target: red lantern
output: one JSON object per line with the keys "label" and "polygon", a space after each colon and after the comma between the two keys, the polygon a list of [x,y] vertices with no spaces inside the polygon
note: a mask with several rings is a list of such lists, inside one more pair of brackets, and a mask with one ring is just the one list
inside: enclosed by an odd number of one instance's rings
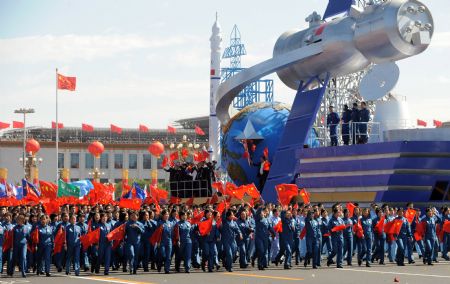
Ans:
{"label": "red lantern", "polygon": [[102,154],[104,150],[104,146],[101,142],[97,141],[94,141],[96,142],[92,142],[88,147],[88,150],[93,156],[97,158]]}
{"label": "red lantern", "polygon": [[148,147],[148,151],[151,152],[149,153],[156,157],[159,158],[160,155],[164,153],[164,145],[158,141],[153,143]]}
{"label": "red lantern", "polygon": [[37,153],[40,149],[40,145],[39,142],[34,139],[29,139],[26,144],[26,146],[25,148],[27,153],[31,152],[33,154]]}

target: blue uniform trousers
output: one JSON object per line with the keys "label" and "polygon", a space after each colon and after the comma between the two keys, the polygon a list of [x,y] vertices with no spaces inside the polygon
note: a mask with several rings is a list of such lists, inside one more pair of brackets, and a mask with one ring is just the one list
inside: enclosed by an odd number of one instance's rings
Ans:
{"label": "blue uniform trousers", "polygon": [[425,250],[424,261],[425,261],[429,264],[431,264],[432,263],[435,246],[436,241],[435,240],[435,239],[426,238],[425,240],[424,238]]}
{"label": "blue uniform trousers", "polygon": [[190,271],[191,266],[192,250],[192,243],[188,242],[190,243],[181,243],[179,249],[178,247],[178,252],[176,260],[175,267],[178,271],[182,260],[184,264],[185,271]]}
{"label": "blue uniform trousers", "polygon": [[368,263],[370,263],[371,259],[372,243],[372,239],[370,238],[365,238],[359,239],[359,237],[357,241],[358,243],[358,260],[362,261],[364,260]]}
{"label": "blue uniform trousers", "polygon": [[381,236],[377,234],[376,233],[374,239],[375,245],[375,249],[374,256],[378,258],[382,262],[384,262],[385,257],[385,253],[384,252],[386,239],[383,235]]}
{"label": "blue uniform trousers", "polygon": [[12,263],[8,268],[8,273],[13,276],[14,270],[14,264],[18,262],[19,266],[22,276],[26,276],[27,262],[27,244],[20,244],[18,245],[14,245],[13,250],[13,254]]}
{"label": "blue uniform trousers", "polygon": [[285,257],[284,267],[290,267],[291,265],[293,248],[294,246],[294,240],[292,239],[288,239],[287,241],[285,237],[283,240],[284,245],[283,246]]}
{"label": "blue uniform trousers", "polygon": [[[37,256],[38,254],[37,261],[37,270],[41,273],[45,267],[45,273],[50,273],[51,259],[51,258],[53,247],[51,243],[47,244],[41,245],[38,246]],[[44,263],[44,268],[43,266]]]}
{"label": "blue uniform trousers", "polygon": [[263,268],[267,267],[268,263],[269,251],[269,240],[266,238],[256,238],[255,241],[256,251],[258,259],[258,266],[259,268]]}
{"label": "blue uniform trousers", "polygon": [[96,262],[96,266],[95,270],[98,271],[99,271],[100,267],[100,265],[103,261],[104,267],[104,271],[105,273],[109,273],[110,264],[111,258],[111,244],[109,243],[105,244],[99,244],[98,257],[98,261]]}
{"label": "blue uniform trousers", "polygon": [[343,253],[344,255],[348,265],[350,265],[352,264],[353,246],[353,236],[344,236]]}
{"label": "blue uniform trousers", "polygon": [[159,267],[162,267],[163,262],[164,264],[164,271],[169,273],[170,269],[172,252],[172,244],[173,243],[169,242],[162,243],[161,242],[158,250],[159,256]]}
{"label": "blue uniform trousers", "polygon": [[242,268],[247,266],[249,261],[249,255],[248,251],[250,239],[243,239],[238,242],[239,255],[239,259],[240,267]]}
{"label": "blue uniform trousers", "polygon": [[342,265],[343,253],[343,243],[344,241],[342,236],[333,236],[332,238],[331,236],[332,246],[332,251],[330,255],[329,253],[328,260],[330,263],[334,256],[336,256],[336,262],[337,266],[341,266]]}
{"label": "blue uniform trousers", "polygon": [[80,265],[80,245],[76,245],[74,246],[69,246],[67,247],[66,264],[66,273],[69,273],[70,271],[70,265],[73,258],[74,269],[75,267],[75,273],[78,277],[79,273]]}
{"label": "blue uniform trousers", "polygon": [[203,242],[203,257],[202,262],[208,261],[208,270],[213,270],[214,265],[216,260],[216,255],[217,251],[216,250],[216,246],[215,242]]}
{"label": "blue uniform trousers", "polygon": [[126,258],[128,263],[131,271],[136,271],[138,266],[138,259],[139,253],[140,243],[132,243],[128,242],[125,244]]}

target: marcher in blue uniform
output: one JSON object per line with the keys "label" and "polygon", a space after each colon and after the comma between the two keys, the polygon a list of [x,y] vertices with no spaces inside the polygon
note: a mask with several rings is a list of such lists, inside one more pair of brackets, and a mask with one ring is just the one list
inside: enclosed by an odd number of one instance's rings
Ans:
{"label": "marcher in blue uniform", "polygon": [[255,221],[255,239],[256,251],[258,259],[258,270],[265,270],[268,265],[268,257],[269,237],[270,235],[274,236],[275,234],[272,226],[271,226],[267,217],[267,210],[261,206],[255,205],[256,211],[252,207],[252,213],[254,217]]}
{"label": "marcher in blue uniform", "polygon": [[320,246],[319,238],[321,238],[320,230],[319,225],[317,221],[314,217],[314,214],[318,214],[318,210],[316,209],[313,211],[308,211],[305,219],[306,241],[306,253],[304,262],[304,266],[307,267],[308,263],[312,260],[312,267],[317,270],[316,254],[320,254],[320,250],[319,246]]}
{"label": "marcher in blue uniform", "polygon": [[233,258],[236,253],[237,249],[236,238],[242,241],[243,237],[242,234],[237,224],[234,220],[234,213],[230,210],[225,210],[222,214],[221,239],[225,256],[225,260],[224,262],[225,268],[228,272],[232,272],[232,268]]}
{"label": "marcher in blue uniform", "polygon": [[359,112],[359,139],[358,143],[361,144],[366,144],[368,141],[368,136],[367,132],[368,128],[368,124],[370,120],[370,112],[367,108],[367,106],[365,102],[361,102],[361,109]]}
{"label": "marcher in blue uniform", "polygon": [[44,263],[45,272],[47,277],[51,277],[50,271],[51,259],[53,247],[54,237],[52,227],[49,226],[49,217],[46,215],[42,215],[40,218],[41,224],[39,227],[39,238],[38,251],[37,270],[38,276],[43,269],[43,265]]}
{"label": "marcher in blue uniform", "polygon": [[[324,247],[326,247],[327,256],[329,256],[332,252],[332,246],[331,233],[329,230],[329,219],[328,213],[325,209],[321,209],[321,216],[319,226],[320,224],[320,229],[322,237],[320,252],[322,254]],[[334,264],[334,261],[331,263]]]}
{"label": "marcher in blue uniform", "polygon": [[[27,263],[27,246],[30,235],[30,228],[24,224],[25,220],[25,216],[23,214],[19,214],[16,220],[17,224],[13,227],[13,259],[14,263],[18,263],[20,270],[22,274],[22,277],[26,277]],[[10,275],[13,275],[14,271],[14,267],[13,265],[8,269],[12,269],[9,272]]]}
{"label": "marcher in blue uniform", "polygon": [[344,241],[343,236],[343,232],[344,231],[340,230],[333,232],[332,229],[339,226],[344,225],[344,221],[341,218],[341,212],[339,208],[333,208],[333,215],[329,222],[328,227],[331,234],[332,248],[332,252],[328,257],[327,266],[330,266],[333,262],[333,257],[336,256],[336,262],[337,268],[343,268],[342,264],[343,258],[343,245]]}
{"label": "marcher in blue uniform", "polygon": [[100,222],[99,226],[100,230],[100,235],[98,249],[98,261],[96,262],[95,273],[99,273],[100,268],[100,264],[103,263],[104,265],[104,275],[109,275],[109,271],[111,258],[112,243],[105,237],[110,233],[111,229],[111,225],[107,223],[107,217],[106,213],[100,213]]}
{"label": "marcher in blue uniform", "polygon": [[359,246],[358,247],[358,264],[360,267],[364,259],[366,262],[366,267],[370,267],[371,255],[373,239],[372,220],[370,217],[369,209],[364,207],[363,211],[362,216],[360,220],[363,231],[364,236],[362,239],[358,239]]}
{"label": "marcher in blue uniform", "polygon": [[[99,271],[95,271],[96,266],[97,268],[97,264],[100,260],[99,259],[99,248],[98,244],[94,244],[89,248],[90,252],[91,262],[91,272],[94,273],[99,273]],[[99,228],[100,226],[100,214],[98,213],[94,213],[90,219],[90,221],[88,227],[88,231],[93,231]]]}
{"label": "marcher in blue uniform", "polygon": [[[402,220],[402,225],[398,236],[393,235],[397,238],[397,244],[398,248],[397,250],[396,261],[398,266],[404,266],[405,251],[406,251],[408,245],[408,249],[409,251],[409,247],[412,242],[412,235],[409,222],[408,221],[404,216],[404,212],[403,208],[399,208],[397,211],[397,218],[395,219]],[[412,260],[409,260],[410,263],[413,263]]]}
{"label": "marcher in blue uniform", "polygon": [[[14,269],[14,264],[12,247],[4,252],[3,253],[3,261],[8,263],[7,264],[7,274],[8,276],[12,276],[12,272]],[[11,232],[13,230],[14,226],[12,222],[12,217],[11,213],[7,212],[4,216],[4,221],[2,224],[3,229],[4,227],[5,235],[7,231]],[[3,267],[0,268],[3,269]],[[2,250],[3,252],[3,247]]]}
{"label": "marcher in blue uniform", "polygon": [[334,108],[333,106],[329,106],[329,113],[327,116],[327,125],[329,128],[330,137],[331,141],[331,146],[337,146],[338,144],[338,140],[337,127],[340,121],[339,115],[335,112],[334,113]]}
{"label": "marcher in blue uniform", "polygon": [[280,233],[281,237],[280,240],[283,244],[282,246],[285,252],[285,256],[284,269],[291,269],[291,263],[294,246],[294,235],[296,231],[295,225],[295,221],[293,218],[292,212],[288,209],[287,211],[283,210],[280,215],[282,224],[282,232]]}
{"label": "marcher in blue uniform", "polygon": [[172,249],[173,227],[173,222],[169,221],[169,215],[166,210],[162,210],[161,214],[161,218],[158,223],[158,227],[162,227],[161,243],[158,244],[158,252],[159,260],[157,266],[159,273],[164,265],[164,272],[169,275],[170,271],[171,259]]}
{"label": "marcher in blue uniform", "polygon": [[[84,270],[85,271],[89,271],[90,266],[89,259],[89,255],[88,253],[89,249],[87,250],[83,250],[85,249],[81,248],[80,255],[80,265]],[[81,230],[81,235],[84,235],[88,233],[88,226],[85,221],[85,215],[83,214],[79,214],[77,218],[77,224],[80,228]]]}
{"label": "marcher in blue uniform", "polygon": [[[114,257],[112,257],[113,261],[113,270],[118,270],[121,265],[122,265],[122,270],[123,272],[127,272],[127,260],[125,248],[125,244],[124,240],[120,241],[119,242],[118,240],[119,244],[114,244],[115,250],[114,248],[112,254],[113,252]],[[128,213],[126,212],[120,212],[119,215],[119,220],[114,224],[113,229],[113,230],[125,223],[128,222]]]}
{"label": "marcher in blue uniform", "polygon": [[129,274],[136,274],[138,266],[138,261],[141,237],[144,232],[144,229],[141,223],[137,221],[137,214],[133,210],[130,214],[130,221],[127,222],[125,228],[125,248],[127,261],[129,265]]}
{"label": "marcher in blue uniform", "polygon": [[[65,247],[63,247],[61,251],[61,252],[55,254],[55,260],[58,273],[59,272],[61,272],[63,267],[63,261],[66,257],[66,252],[67,252]],[[56,225],[56,229],[54,230],[54,234],[56,234],[61,226],[64,231],[69,222],[69,215],[66,213],[62,213],[61,215],[61,219],[62,221],[57,223]]]}
{"label": "marcher in blue uniform", "polygon": [[[448,255],[448,251],[450,250],[450,233],[446,232],[444,232],[443,239],[442,254],[442,258],[443,258],[447,261],[449,261],[450,259]],[[447,206],[443,207],[442,212],[441,224],[443,224],[447,221],[449,221],[450,223],[450,210]]]}
{"label": "marcher in blue uniform", "polygon": [[71,262],[73,261],[73,264],[76,276],[79,276],[80,264],[80,256],[81,242],[80,244],[81,228],[76,225],[76,215],[71,215],[69,219],[70,224],[66,226],[66,231],[65,229],[66,237],[66,246],[67,250],[66,261],[66,275],[69,275],[70,273]]}
{"label": "marcher in blue uniform", "polygon": [[371,261],[374,262],[374,260],[379,260],[379,265],[384,265],[385,255],[386,233],[385,235],[384,231],[380,231],[376,230],[376,226],[383,218],[383,222],[385,225],[386,221],[385,216],[384,217],[383,212],[381,208],[377,208],[376,211],[377,217],[375,217],[372,221],[374,236],[375,252],[373,253]]}
{"label": "marcher in blue uniform", "polygon": [[242,234],[242,239],[237,238],[237,243],[239,251],[239,258],[240,268],[246,268],[248,267],[249,255],[249,251],[250,237],[252,232],[254,231],[251,226],[250,221],[247,215],[247,210],[240,211],[239,218],[236,222]]}
{"label": "marcher in blue uniform", "polygon": [[[212,221],[213,224],[210,233],[205,236],[202,236],[202,255],[201,266],[203,271],[206,270],[205,266],[208,261],[208,272],[212,272],[216,261],[217,251],[216,244],[220,239],[220,234],[215,220]],[[205,217],[200,221],[204,221],[214,217],[212,212],[207,209],[203,212]]]}
{"label": "marcher in blue uniform", "polygon": [[304,226],[304,221],[301,215],[301,209],[297,209],[296,211],[295,207],[292,212],[295,226],[294,237],[294,242],[293,253],[295,253],[295,263],[297,266],[301,262],[303,257],[301,255],[301,242],[300,235],[302,230]]}
{"label": "marcher in blue uniform", "polygon": [[187,214],[182,210],[179,214],[180,220],[175,227],[178,232],[179,239],[178,241],[179,253],[175,263],[175,268],[178,273],[180,271],[180,267],[181,261],[183,261],[185,270],[186,273],[190,273],[191,264],[192,242],[191,238],[192,228],[191,224],[187,220]]}
{"label": "marcher in blue uniform", "polygon": [[347,263],[347,265],[352,266],[353,245],[353,220],[350,218],[348,209],[344,209],[343,212],[344,216],[343,221],[346,226],[346,228],[343,232],[344,243],[343,248],[343,254]]}
{"label": "marcher in blue uniform", "polygon": [[359,135],[358,136],[359,130],[358,131],[359,121],[359,111],[357,103],[355,102],[353,105],[351,112],[351,122],[352,122],[351,126],[352,140],[352,144],[356,144],[358,143]]}
{"label": "marcher in blue uniform", "polygon": [[425,246],[425,254],[423,259],[424,263],[426,263],[429,265],[433,265],[432,261],[434,248],[435,248],[435,243],[439,241],[438,240],[436,233],[436,223],[435,218],[433,218],[434,213],[432,209],[427,207],[426,212],[426,217],[422,220],[425,224],[425,236],[424,240]]}
{"label": "marcher in blue uniform", "polygon": [[153,218],[153,210],[148,212],[142,212],[141,215],[142,215],[140,219],[144,229],[144,232],[142,236],[141,247],[142,264],[144,272],[149,272],[149,265],[150,259],[153,264],[153,268],[154,270],[154,265],[155,249],[148,240],[150,239],[156,229],[157,225],[156,221],[150,218],[151,213]]}
{"label": "marcher in blue uniform", "polygon": [[352,111],[350,111],[347,104],[345,104],[341,119],[342,123],[341,132],[342,138],[344,145],[349,145],[350,139],[350,124],[352,117]]}

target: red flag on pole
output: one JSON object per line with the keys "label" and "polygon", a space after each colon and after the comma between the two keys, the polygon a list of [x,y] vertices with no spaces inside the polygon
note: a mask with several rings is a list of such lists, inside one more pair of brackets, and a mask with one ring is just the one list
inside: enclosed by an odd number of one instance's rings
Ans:
{"label": "red flag on pole", "polygon": [[60,74],[57,74],[58,81],[57,84],[57,88],[61,90],[64,90],[75,91],[76,87],[76,77],[67,77]]}
{"label": "red flag on pole", "polygon": [[198,226],[199,232],[201,236],[205,236],[209,234],[211,232],[212,228],[212,226],[213,218],[209,218],[211,219],[208,219],[199,223]]}
{"label": "red flag on pole", "polygon": [[449,220],[445,220],[444,224],[443,225],[442,231],[444,231],[446,233],[450,233],[450,222]]}
{"label": "red flag on pole", "polygon": [[9,128],[10,126],[10,124],[8,123],[0,122],[0,130],[3,129]]}
{"label": "red flag on pole", "polygon": [[83,123],[82,126],[82,131],[88,132],[92,132],[94,131],[94,127],[91,125]]}
{"label": "red flag on pole", "polygon": [[54,248],[53,252],[54,254],[59,253],[62,251],[63,246],[65,242],[66,236],[62,226],[60,226],[60,227],[56,235],[55,234],[54,244]]}
{"label": "red flag on pole", "polygon": [[86,251],[90,246],[94,244],[98,244],[100,239],[100,228],[98,228],[95,230],[87,233],[87,234],[80,236],[80,241],[82,245],[83,251]]}
{"label": "red flag on pole", "polygon": [[111,124],[110,126],[111,130],[111,132],[119,134],[122,134],[122,128],[119,127],[115,125]]}
{"label": "red flag on pole", "polygon": [[150,243],[154,246],[158,243],[160,243],[162,238],[163,227],[161,224],[155,231],[149,239]]}
{"label": "red flag on pole", "polygon": [[280,220],[273,228],[276,233],[281,233],[283,231],[282,228],[282,223]]}
{"label": "red flag on pole", "polygon": [[56,199],[57,195],[57,185],[50,182],[40,180],[39,183],[39,188],[41,192],[41,196],[39,197],[43,198]]}
{"label": "red flag on pole", "polygon": [[346,225],[344,224],[336,226],[331,229],[331,232],[335,232],[342,231],[346,229]]}
{"label": "red flag on pole", "polygon": [[[58,129],[60,129],[64,128],[63,123],[58,123]],[[52,121],[52,129],[56,129],[57,125],[56,127],[56,122]]]}
{"label": "red flag on pole", "polygon": [[13,128],[24,128],[24,123],[22,122],[17,121],[13,121]]}
{"label": "red flag on pole", "polygon": [[408,209],[407,209],[405,213],[405,217],[408,221],[411,224],[413,221],[416,214],[416,210],[410,208]]}
{"label": "red flag on pole", "polygon": [[60,208],[60,205],[58,201],[55,196],[55,199],[50,199],[48,198],[41,200],[43,206],[46,214],[50,215],[56,213],[58,213]]}
{"label": "red flag on pole", "polygon": [[261,197],[260,194],[260,193],[254,184],[253,183],[251,184],[246,186],[246,193],[253,199],[259,199]]}
{"label": "red flag on pole", "polygon": [[310,204],[311,203],[310,200],[310,195],[306,190],[305,188],[304,188],[300,190],[300,193],[299,193],[302,198],[304,203],[306,204]]}
{"label": "red flag on pole", "polygon": [[188,199],[185,204],[187,206],[192,206],[194,203],[194,197],[192,197]]}
{"label": "red flag on pole", "polygon": [[197,135],[204,136],[205,134],[205,132],[198,126],[195,127],[195,132]]}
{"label": "red flag on pole", "polygon": [[417,125],[420,126],[426,127],[427,126],[427,122],[423,121],[424,120],[417,119]]}
{"label": "red flag on pole", "polygon": [[433,120],[433,125],[438,128],[443,126],[442,125],[443,123],[441,121],[437,120]]}
{"label": "red flag on pole", "polygon": [[415,240],[418,241],[422,240],[425,233],[425,222],[417,222],[416,225],[414,235]]}
{"label": "red flag on pole", "polygon": [[169,200],[169,204],[180,204],[181,202],[181,198],[173,196],[171,196]]}
{"label": "red flag on pole", "polygon": [[3,245],[3,252],[6,252],[13,247],[13,231],[11,230],[5,230],[4,240]]}
{"label": "red flag on pole", "polygon": [[385,220],[385,216],[382,216],[375,226],[374,228],[377,233],[381,235],[384,231]]}
{"label": "red flag on pole", "polygon": [[354,209],[357,207],[352,203],[347,203],[346,205],[346,209],[347,208],[349,212],[349,216],[352,217],[353,217],[354,213]]}
{"label": "red flag on pole", "polygon": [[170,155],[170,159],[171,161],[175,161],[179,159],[178,151],[174,151],[176,152],[172,152]]}
{"label": "red flag on pole", "polygon": [[124,223],[107,234],[106,239],[107,237],[108,241],[120,241],[124,239],[125,237],[125,230],[126,224]]}
{"label": "red flag on pole", "polygon": [[134,210],[139,210],[141,206],[141,199],[137,198],[131,199],[121,198],[119,202],[119,207],[122,208],[126,208]]}
{"label": "red flag on pole", "polygon": [[357,223],[353,225],[353,231],[354,231],[356,236],[360,239],[364,238],[364,231],[361,224],[361,219],[359,219]]}
{"label": "red flag on pole", "polygon": [[147,126],[140,124],[139,127],[139,131],[145,133],[145,132],[149,132],[149,128]]}
{"label": "red flag on pole", "polygon": [[279,202],[283,205],[288,205],[293,197],[298,195],[298,189],[297,185],[293,184],[281,184],[276,186],[276,191],[278,195]]}
{"label": "red flag on pole", "polygon": [[176,134],[176,128],[172,127],[173,126],[168,126],[167,131],[169,132],[167,133]]}

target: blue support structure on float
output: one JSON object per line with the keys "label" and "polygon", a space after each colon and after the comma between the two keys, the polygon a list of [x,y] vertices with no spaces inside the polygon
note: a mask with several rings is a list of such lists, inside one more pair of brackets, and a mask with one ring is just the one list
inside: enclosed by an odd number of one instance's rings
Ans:
{"label": "blue support structure on float", "polygon": [[[263,79],[251,83],[233,100],[233,108],[240,110],[247,106],[260,101],[273,102],[273,80],[267,79]],[[230,38],[230,46],[225,48],[222,58],[225,59],[230,59],[230,68],[222,68],[222,72],[221,77],[223,82],[227,80],[231,77],[245,69],[241,67],[241,57],[247,54],[244,44],[241,43],[241,36],[238,27],[234,25]]]}
{"label": "blue support structure on float", "polygon": [[[278,197],[275,188],[276,185],[286,183],[295,183],[295,172],[298,161],[296,158],[296,152],[299,148],[303,148],[309,132],[314,122],[329,80],[329,75],[328,73],[323,81],[318,76],[311,78],[307,83],[301,82],[297,93],[289,116],[272,162],[272,165],[262,193],[263,199],[267,202],[277,202]],[[318,83],[318,87],[311,90],[307,89],[314,83]]]}

